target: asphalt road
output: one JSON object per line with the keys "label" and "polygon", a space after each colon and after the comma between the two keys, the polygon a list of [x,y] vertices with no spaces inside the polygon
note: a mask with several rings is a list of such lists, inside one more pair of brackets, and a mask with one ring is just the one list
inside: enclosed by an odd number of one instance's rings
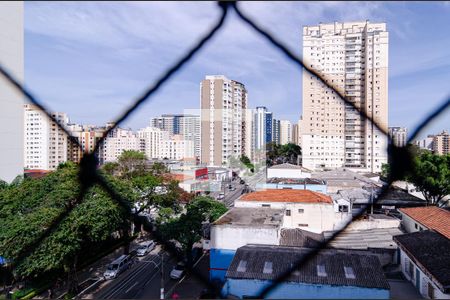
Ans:
{"label": "asphalt road", "polygon": [[127,270],[114,279],[106,281],[102,284],[99,291],[95,293],[94,298],[107,299],[149,298],[160,299],[161,273],[161,256],[164,256],[164,285],[166,290],[171,289],[177,281],[170,279],[170,273],[173,267],[176,263],[175,259],[171,258],[168,254],[162,251],[160,246],[159,245],[149,254],[139,259]]}

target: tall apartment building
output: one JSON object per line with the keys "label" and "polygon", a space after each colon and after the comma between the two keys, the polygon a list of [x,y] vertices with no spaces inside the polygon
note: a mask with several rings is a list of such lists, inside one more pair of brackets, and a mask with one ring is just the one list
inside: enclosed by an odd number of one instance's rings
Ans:
{"label": "tall apartment building", "polygon": [[[50,120],[47,115],[34,105],[30,104],[24,104],[24,147],[23,151],[24,157],[24,169],[55,170],[59,164],[67,161],[67,135],[60,129],[56,123]],[[51,115],[61,124],[67,127],[69,120],[65,113],[55,113]]]}
{"label": "tall apartment building", "polygon": [[[316,70],[349,99],[353,104],[375,120],[386,132],[388,127],[388,34],[385,23],[370,23],[366,21],[325,24],[320,24],[316,26],[304,26],[303,31],[303,56],[306,63],[312,68]],[[303,71],[303,114],[301,119],[300,130],[303,160],[303,166],[311,169],[334,168],[343,166],[357,170],[379,172],[382,164],[387,162],[387,137],[380,132],[373,124],[359,115],[357,111],[350,106],[345,104],[337,95],[318,81],[315,77]]]}
{"label": "tall apartment building", "polygon": [[443,130],[441,134],[434,135],[432,145],[433,152],[436,154],[445,155],[450,153],[450,145],[449,143],[450,139],[449,134],[447,131]]}
{"label": "tall apartment building", "polygon": [[280,144],[281,140],[280,137],[280,120],[274,119],[272,119],[272,142],[274,142],[276,144]]}
{"label": "tall apartment building", "polygon": [[100,151],[100,159],[101,163],[112,162],[116,161],[118,158],[124,151],[129,150],[142,151],[141,141],[139,137],[129,129],[115,128],[109,133],[102,144]]}
{"label": "tall apartment building", "polygon": [[227,163],[231,156],[239,157],[243,154],[248,153],[247,131],[250,125],[246,122],[247,95],[247,91],[244,85],[234,80],[230,80],[223,75],[212,75],[205,78],[200,85],[201,128],[201,162],[214,166],[220,166]]}
{"label": "tall apartment building", "polygon": [[419,140],[412,141],[414,142],[412,143],[422,149],[433,151],[433,145],[434,135],[428,135],[426,138]]}
{"label": "tall apartment building", "polygon": [[181,120],[184,116],[181,114],[163,114],[163,115],[156,117],[152,118],[150,121],[150,126],[153,127],[161,129],[161,130],[169,132],[170,135],[179,134],[183,133],[182,132],[181,125]]}
{"label": "tall apartment building", "polygon": [[392,144],[398,147],[402,147],[406,145],[407,141],[407,128],[405,127],[389,127],[389,131],[388,132],[390,137],[392,141]]}
{"label": "tall apartment building", "polygon": [[[92,152],[95,148],[96,143],[100,140],[107,128],[90,125],[73,124],[69,124],[67,127],[71,133],[72,139],[68,139],[67,150],[67,160],[79,163],[84,152],[85,153]],[[78,145],[79,144],[81,145],[81,150]],[[77,145],[75,141],[79,143]]]}
{"label": "tall apartment building", "polygon": [[[23,174],[24,160],[24,122],[23,97],[0,75],[0,141],[0,179],[10,183],[17,176]],[[0,63],[17,79],[23,83],[24,78],[24,1],[10,2],[0,1]]]}
{"label": "tall apartment building", "polygon": [[164,140],[168,140],[170,135],[168,131],[161,130],[160,128],[150,127],[145,128],[141,129],[137,132],[137,136],[141,139],[141,149],[146,155],[148,159],[157,158],[161,158],[161,146]]}
{"label": "tall apartment building", "polygon": [[287,144],[292,142],[292,125],[290,121],[286,120],[280,120],[280,144],[282,145]]}
{"label": "tall apartment building", "polygon": [[299,145],[299,125],[297,124],[292,124],[292,143],[293,143],[297,145]]}
{"label": "tall apartment building", "polygon": [[180,132],[179,134],[183,135],[183,139],[187,141],[192,141],[192,144],[194,156],[192,157],[200,158],[201,147],[200,140],[200,115],[184,115],[180,120]]}
{"label": "tall apartment building", "polygon": [[266,144],[272,141],[272,124],[273,114],[267,110],[267,108],[263,106],[258,106],[254,111],[253,116],[253,120],[252,125],[253,123],[254,139],[253,146],[255,150],[265,150]]}
{"label": "tall apartment building", "polygon": [[160,152],[160,158],[164,159],[166,158],[172,160],[176,160],[189,159],[194,158],[194,142],[191,140],[185,140],[183,135],[174,135],[169,139],[163,140],[161,145]]}

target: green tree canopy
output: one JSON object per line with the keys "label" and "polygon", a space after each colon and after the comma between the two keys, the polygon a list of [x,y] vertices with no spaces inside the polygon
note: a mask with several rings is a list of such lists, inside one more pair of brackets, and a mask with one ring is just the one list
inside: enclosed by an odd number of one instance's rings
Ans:
{"label": "green tree canopy", "polygon": [[[66,163],[53,172],[42,178],[26,178],[21,183],[4,190],[0,194],[0,255],[13,261],[15,275],[20,278],[33,278],[64,273],[73,274],[79,257],[86,253],[91,254],[105,242],[112,239],[113,233],[120,233],[129,228],[128,219],[129,211],[120,206],[100,187],[94,186],[87,192],[82,203],[76,206],[38,245],[34,245],[34,241],[41,236],[58,217],[62,213],[77,199],[80,187],[78,181],[78,166],[72,163]],[[126,199],[133,202],[134,193],[130,185],[108,176],[109,183]],[[27,251],[24,259],[17,260],[18,255],[22,253],[25,248]]]}
{"label": "green tree canopy", "polygon": [[145,168],[147,159],[144,153],[139,151],[131,150],[127,150],[122,152],[122,154],[118,157],[117,164],[118,164],[117,168],[122,178],[130,178],[134,176],[141,175],[145,173]]}
{"label": "green tree canopy", "polygon": [[450,154],[444,155],[439,155],[425,152],[418,155],[414,158],[413,170],[407,175],[407,180],[414,184],[418,190],[422,192],[427,202],[430,204],[442,206],[446,204],[449,200],[444,200],[444,197],[450,194]]}

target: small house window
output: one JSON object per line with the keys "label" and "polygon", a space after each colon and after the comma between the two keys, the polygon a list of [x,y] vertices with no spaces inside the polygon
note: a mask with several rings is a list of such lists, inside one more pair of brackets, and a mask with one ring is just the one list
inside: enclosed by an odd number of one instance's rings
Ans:
{"label": "small house window", "polygon": [[298,209],[298,213],[304,213],[304,209]]}
{"label": "small house window", "polygon": [[339,212],[348,212],[348,206],[346,205],[339,205]]}
{"label": "small house window", "polygon": [[266,274],[271,274],[273,271],[273,263],[270,261],[266,261],[264,265],[263,273]]}
{"label": "small house window", "polygon": [[298,224],[299,227],[308,227],[308,224]]}
{"label": "small house window", "polygon": [[270,208],[272,206],[269,204],[262,204],[262,207]]}
{"label": "small house window", "polygon": [[237,268],[237,272],[244,272],[246,271],[247,261],[245,260],[240,260],[239,264]]}
{"label": "small house window", "polygon": [[323,265],[317,265],[317,275],[320,277],[326,277],[327,275],[325,268],[325,266]]}
{"label": "small house window", "polygon": [[355,279],[355,276],[353,268],[351,267],[344,266],[345,277],[348,279]]}
{"label": "small house window", "polygon": [[291,210],[286,210],[286,216],[291,216]]}
{"label": "small house window", "polygon": [[418,229],[418,225],[419,224],[415,223],[415,229]]}

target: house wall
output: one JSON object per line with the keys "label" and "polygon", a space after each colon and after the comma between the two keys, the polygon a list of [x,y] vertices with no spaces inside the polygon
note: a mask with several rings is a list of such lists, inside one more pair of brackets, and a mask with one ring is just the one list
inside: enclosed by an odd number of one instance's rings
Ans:
{"label": "house wall", "polygon": [[[423,297],[430,299],[428,295],[428,288],[429,282],[433,289],[434,297],[432,298],[439,299],[450,299],[450,294],[446,294],[442,292],[434,282],[426,275],[422,271],[409,257],[404,251],[399,248],[400,254],[401,269],[406,279],[410,281],[416,288]],[[410,269],[410,263],[412,263],[412,269]]]}
{"label": "house wall", "polygon": [[280,236],[278,227],[265,227],[222,225],[214,225],[211,227],[210,254],[210,279],[213,280],[217,279],[224,281],[226,272],[232,260],[237,249],[238,248],[248,244],[279,245],[279,240]]}
{"label": "house wall", "polygon": [[307,185],[299,184],[287,184],[267,183],[258,183],[256,186],[256,190],[275,189],[284,189],[305,190],[309,190],[322,193],[327,195],[327,187],[326,185],[314,184],[305,184]]}
{"label": "house wall", "polygon": [[[265,207],[262,205],[270,205],[270,208],[279,209],[290,210],[291,216],[288,216],[285,211],[283,219],[283,228],[298,228],[317,233],[321,233],[325,231],[333,230],[335,215],[333,205],[325,203],[297,203],[275,202],[247,201],[235,200],[235,207],[241,207],[258,208]],[[303,213],[300,213],[299,210],[303,210]]]}
{"label": "house wall", "polygon": [[[319,284],[293,283],[287,282],[278,285],[276,288],[266,295],[265,299],[389,299],[390,295],[389,290],[372,288],[367,288],[352,286],[335,286]],[[255,296],[259,294],[263,288],[269,285],[270,281],[240,279],[232,279],[228,278],[222,290],[222,293],[224,297],[236,296],[242,299],[244,295],[247,296]]]}
{"label": "house wall", "polygon": [[427,230],[428,228],[424,226],[417,222],[406,214],[399,211],[400,212],[402,216],[402,220],[401,223],[403,227],[407,233],[411,233],[423,230]]}
{"label": "house wall", "polygon": [[274,177],[281,178],[310,178],[312,173],[304,172],[300,169],[276,169],[270,168],[268,169],[267,170],[267,178],[276,178]]}

